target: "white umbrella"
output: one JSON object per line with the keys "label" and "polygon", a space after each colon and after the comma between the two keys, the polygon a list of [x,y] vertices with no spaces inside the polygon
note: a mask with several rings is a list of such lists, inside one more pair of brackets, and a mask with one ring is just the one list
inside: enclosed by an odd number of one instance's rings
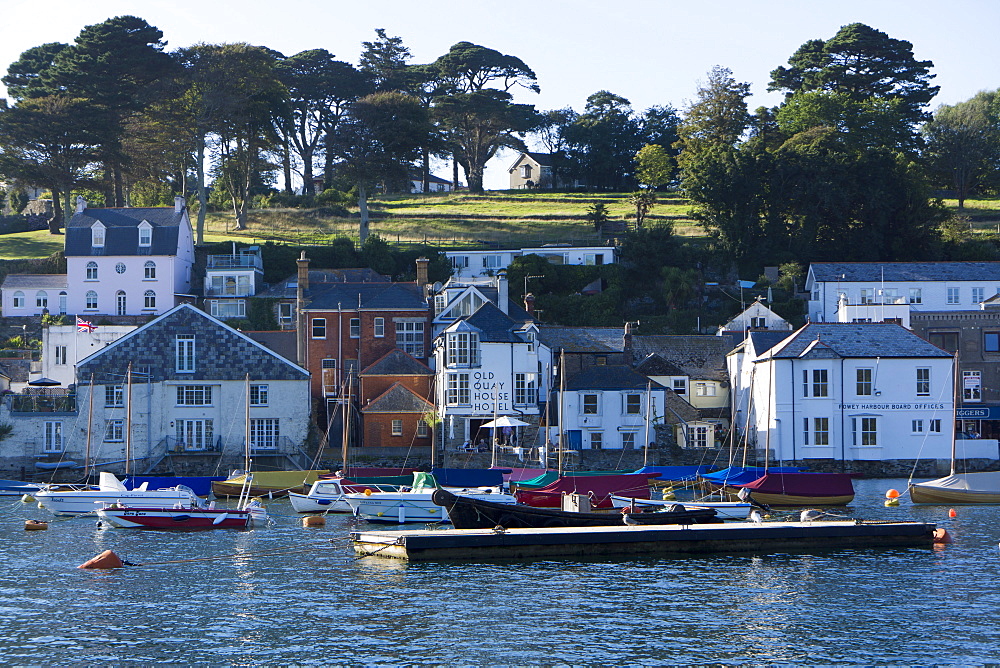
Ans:
{"label": "white umbrella", "polygon": [[502,416],[481,425],[482,428],[507,427],[517,427],[530,426],[530,424],[508,416]]}

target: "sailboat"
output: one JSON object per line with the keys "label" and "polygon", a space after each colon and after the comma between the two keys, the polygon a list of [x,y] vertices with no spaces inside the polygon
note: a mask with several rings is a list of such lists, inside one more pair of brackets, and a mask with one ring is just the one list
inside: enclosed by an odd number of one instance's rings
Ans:
{"label": "sailboat", "polygon": [[[1000,471],[957,473],[956,468],[956,429],[953,424],[952,431],[950,461],[950,472],[948,476],[920,483],[910,483],[908,488],[911,502],[927,504],[1000,504]],[[958,380],[959,376],[958,353],[956,352],[954,363],[954,408],[957,412],[959,387]]]}

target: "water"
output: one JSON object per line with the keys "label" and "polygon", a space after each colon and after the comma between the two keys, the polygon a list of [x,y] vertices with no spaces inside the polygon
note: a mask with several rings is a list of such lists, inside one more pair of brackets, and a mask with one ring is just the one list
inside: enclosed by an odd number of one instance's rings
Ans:
{"label": "water", "polygon": [[[867,519],[915,519],[938,522],[954,536],[955,543],[931,549],[861,550],[758,556],[728,555],[630,560],[415,564],[372,558],[355,560],[346,538],[352,519],[332,516],[324,528],[304,529],[285,500],[268,504],[277,524],[262,530],[174,533],[97,529],[92,518],[53,521],[48,531],[24,532],[24,519],[50,519],[43,510],[16,502],[0,512],[2,568],[0,572],[0,663],[21,665],[84,664],[145,665],[156,663],[227,665],[649,665],[707,663],[741,664],[983,664],[1000,659],[1000,522],[1000,507],[957,507],[958,517],[949,520],[945,506],[883,508],[885,489],[905,489],[904,480],[857,480],[858,499],[846,513]],[[145,563],[235,554],[243,557],[95,572],[75,568],[107,548],[131,562]],[[254,555],[268,550],[285,550],[281,555]]]}

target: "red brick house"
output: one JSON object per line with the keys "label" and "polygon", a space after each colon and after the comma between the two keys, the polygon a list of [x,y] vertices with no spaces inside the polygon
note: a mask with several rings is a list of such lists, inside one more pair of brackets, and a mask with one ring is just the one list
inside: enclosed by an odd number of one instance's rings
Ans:
{"label": "red brick house", "polygon": [[399,349],[390,352],[361,372],[360,402],[363,425],[363,435],[362,446],[367,447],[430,447],[432,434],[423,417],[435,407],[431,401],[434,372],[426,365]]}

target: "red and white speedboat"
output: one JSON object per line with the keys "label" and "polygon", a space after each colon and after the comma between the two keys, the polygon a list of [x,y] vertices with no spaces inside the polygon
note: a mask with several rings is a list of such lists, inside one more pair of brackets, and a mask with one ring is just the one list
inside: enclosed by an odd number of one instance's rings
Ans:
{"label": "red and white speedboat", "polygon": [[243,509],[214,508],[214,504],[203,506],[179,504],[172,508],[163,508],[132,506],[117,502],[96,511],[97,515],[111,526],[119,528],[137,528],[167,530],[195,530],[225,528],[247,528],[257,525],[262,525],[267,519],[266,509],[258,500],[250,501]]}

